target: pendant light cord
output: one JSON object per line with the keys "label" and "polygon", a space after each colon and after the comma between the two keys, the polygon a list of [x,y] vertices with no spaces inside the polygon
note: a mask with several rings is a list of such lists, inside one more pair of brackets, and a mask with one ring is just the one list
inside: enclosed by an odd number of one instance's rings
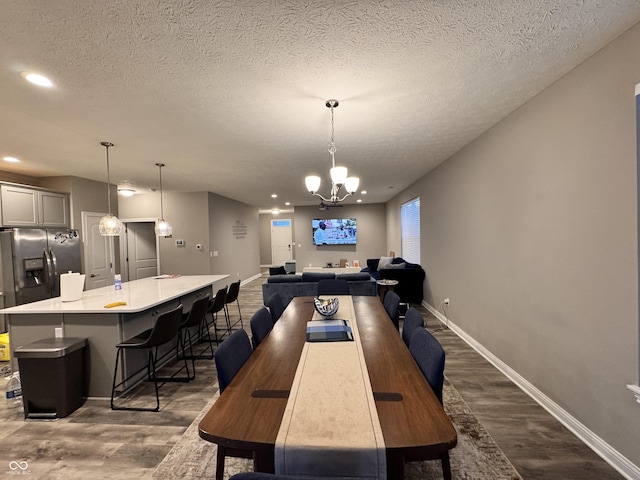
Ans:
{"label": "pendant light cord", "polygon": [[159,168],[159,179],[160,183],[161,211],[161,220],[164,220],[163,207],[163,194],[162,179],[162,175],[161,171],[164,164],[162,163],[156,163],[156,164]]}

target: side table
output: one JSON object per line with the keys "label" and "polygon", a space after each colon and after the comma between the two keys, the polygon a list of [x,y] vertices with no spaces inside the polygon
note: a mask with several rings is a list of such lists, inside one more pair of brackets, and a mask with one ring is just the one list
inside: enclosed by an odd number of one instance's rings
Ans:
{"label": "side table", "polygon": [[394,291],[395,287],[399,283],[398,280],[382,279],[384,280],[377,280],[376,282],[378,286],[378,292],[381,302],[384,302],[384,297],[388,291]]}

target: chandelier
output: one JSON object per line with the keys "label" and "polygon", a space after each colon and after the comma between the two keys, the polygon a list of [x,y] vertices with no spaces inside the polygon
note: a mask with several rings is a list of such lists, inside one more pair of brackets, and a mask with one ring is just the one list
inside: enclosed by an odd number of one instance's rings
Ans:
{"label": "chandelier", "polygon": [[108,210],[108,215],[102,217],[99,224],[99,232],[101,236],[120,236],[122,229],[122,223],[117,217],[111,214],[110,185],[109,153],[109,148],[115,146],[110,142],[104,141],[100,144],[106,148],[107,170],[107,188]]}
{"label": "chandelier", "polygon": [[161,212],[160,218],[156,221],[155,228],[155,232],[156,236],[161,236],[166,237],[172,235],[172,227],[168,222],[164,220],[163,209],[163,199],[162,178],[161,169],[166,165],[162,163],[157,163],[155,164],[159,169],[160,193],[160,200]]}
{"label": "chandelier", "polygon": [[[334,110],[339,104],[338,100],[331,99],[326,101],[326,107],[330,108],[331,112],[331,139],[328,149],[332,159],[332,167],[330,170],[330,176],[332,182],[329,199],[318,193],[320,187],[321,179],[319,176],[311,175],[305,178],[306,189],[313,195],[320,197],[325,202],[333,203],[333,204],[344,201],[347,197],[351,196],[357,191],[359,184],[359,177],[348,177],[348,168],[335,165],[335,157],[336,147],[334,139]],[[340,191],[344,185],[346,192],[344,196],[340,197]]]}

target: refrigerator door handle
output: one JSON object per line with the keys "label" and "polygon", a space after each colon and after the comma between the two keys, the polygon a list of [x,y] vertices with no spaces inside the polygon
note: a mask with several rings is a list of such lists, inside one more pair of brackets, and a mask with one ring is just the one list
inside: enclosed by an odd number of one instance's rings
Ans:
{"label": "refrigerator door handle", "polygon": [[50,298],[52,291],[52,273],[53,269],[52,260],[48,251],[45,249],[43,253],[44,255],[46,266],[46,270],[47,288],[49,296]]}
{"label": "refrigerator door handle", "polygon": [[57,258],[53,250],[50,247],[49,252],[52,261],[53,269],[51,276],[51,296],[59,296],[59,289],[57,283],[59,282],[58,269],[58,265]]}

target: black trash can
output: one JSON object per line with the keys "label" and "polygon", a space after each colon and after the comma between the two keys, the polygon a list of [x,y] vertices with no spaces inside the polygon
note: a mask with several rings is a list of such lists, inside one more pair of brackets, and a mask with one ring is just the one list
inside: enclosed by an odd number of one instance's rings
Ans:
{"label": "black trash can", "polygon": [[43,339],[15,349],[15,356],[18,361],[22,389],[25,418],[34,419],[54,419],[66,417],[77,409],[85,402],[85,352],[88,342],[86,338],[67,337]]}

